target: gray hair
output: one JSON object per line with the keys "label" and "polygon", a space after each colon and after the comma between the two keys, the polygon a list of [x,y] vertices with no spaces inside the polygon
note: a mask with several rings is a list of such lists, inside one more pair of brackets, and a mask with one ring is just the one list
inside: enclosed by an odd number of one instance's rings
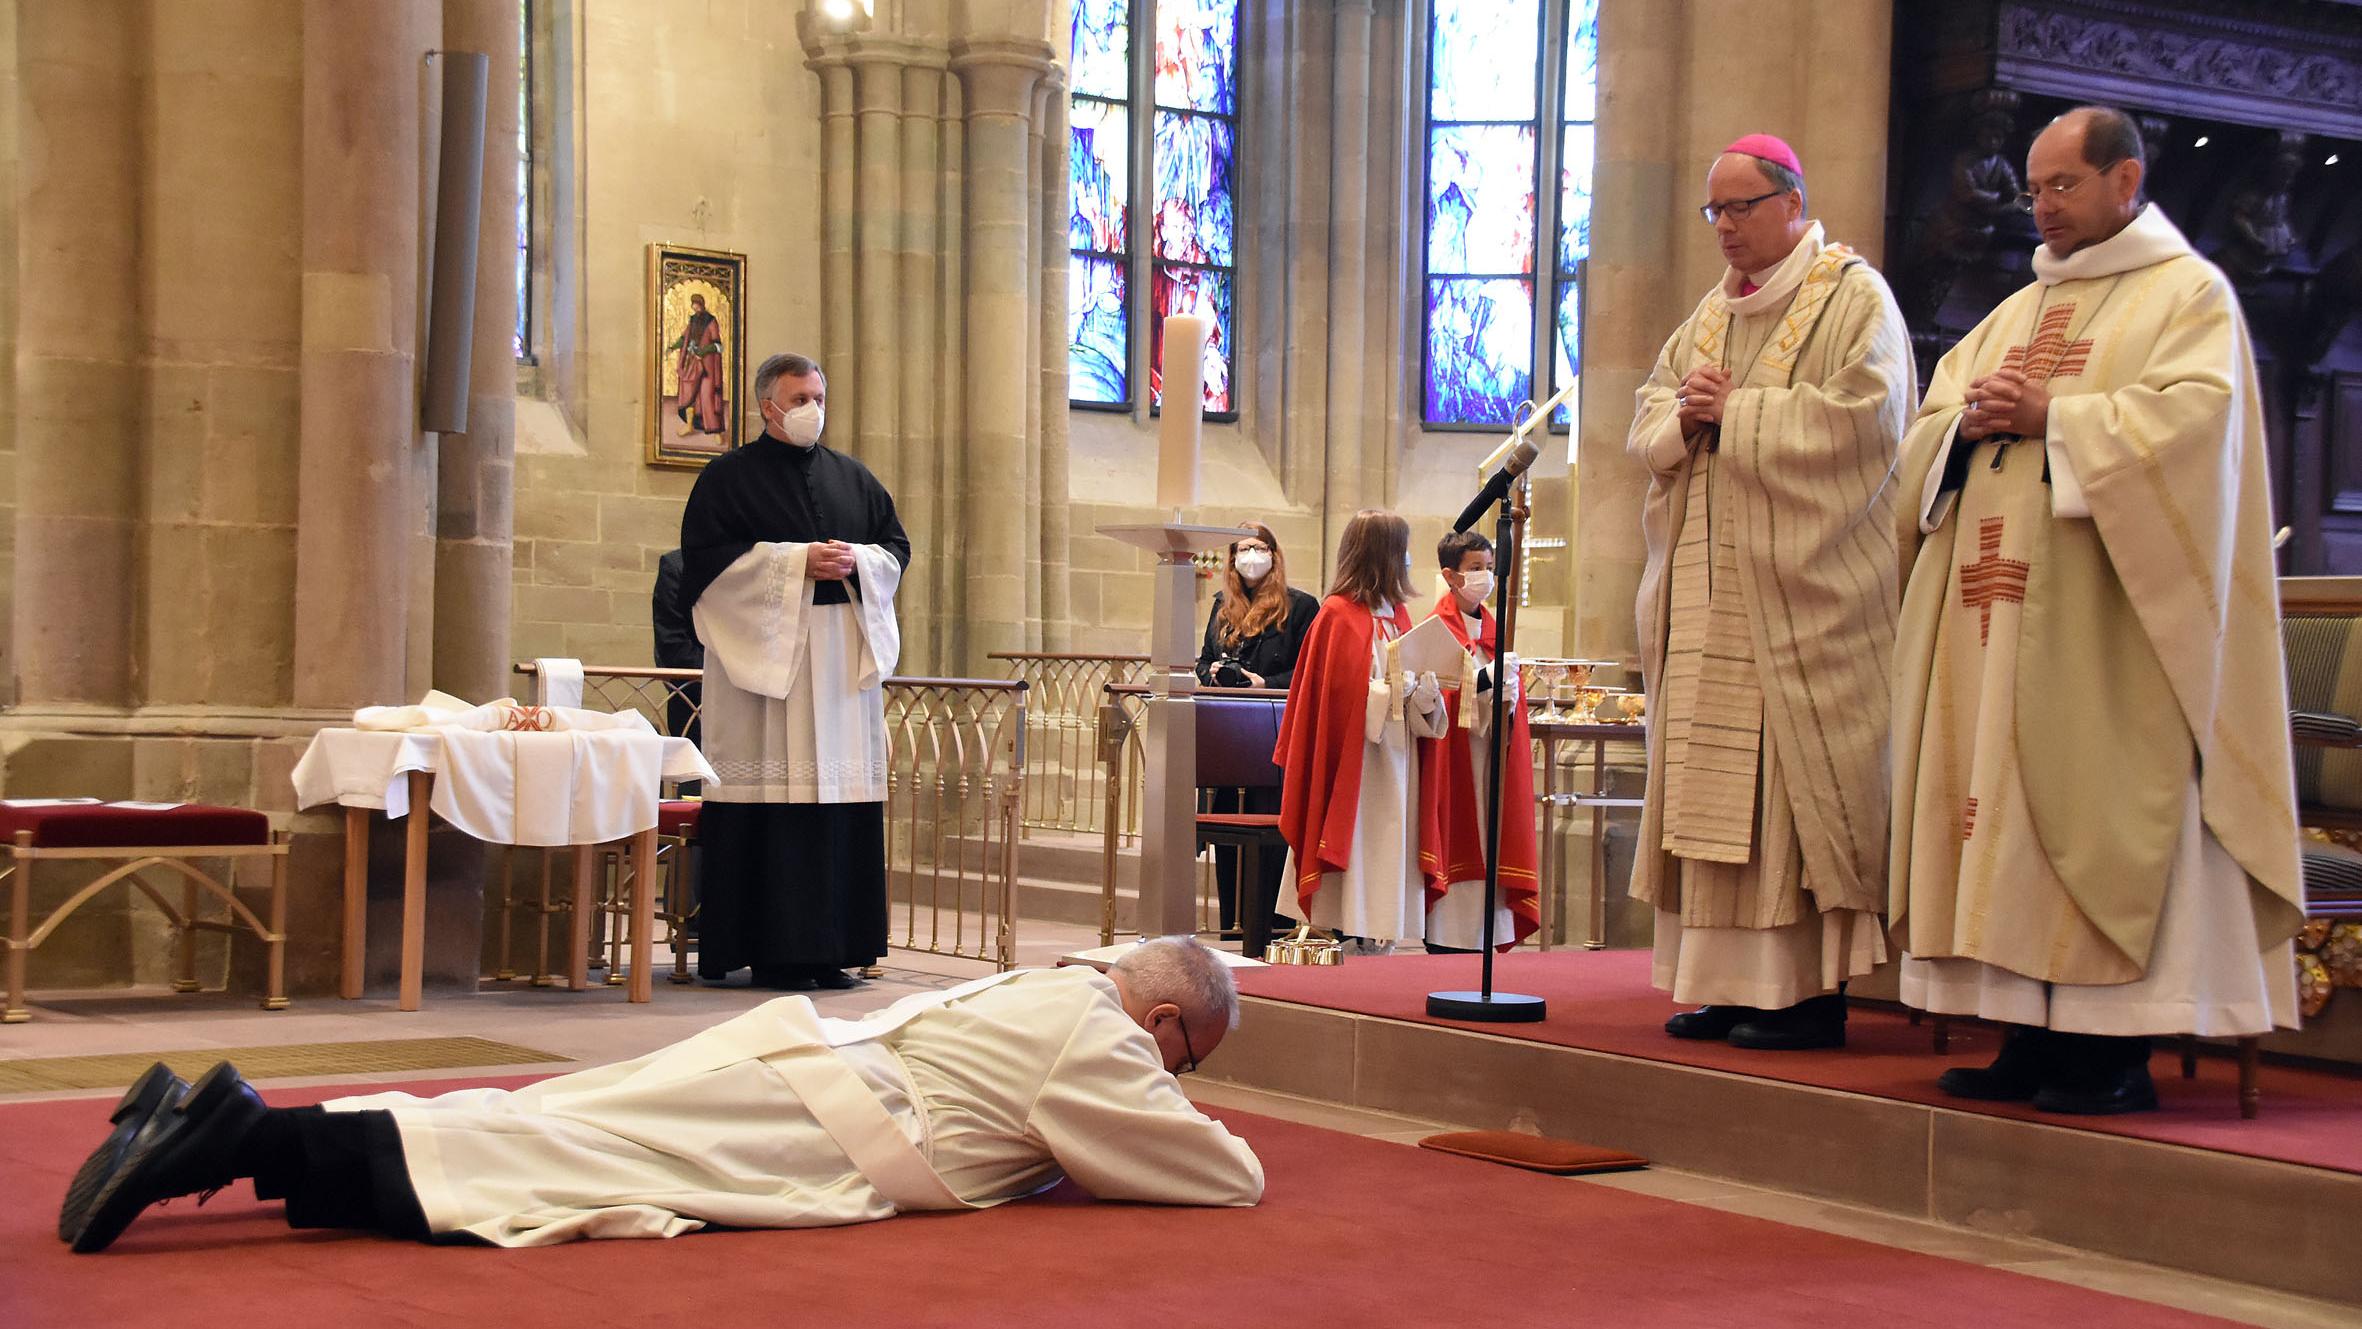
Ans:
{"label": "gray hair", "polygon": [[1795,192],[1799,195],[1800,209],[1809,215],[1809,204],[1802,176],[1782,163],[1746,154],[1756,163],[1768,182],[1780,193]]}
{"label": "gray hair", "polygon": [[1182,1010],[1184,1021],[1195,1019],[1228,1032],[1239,1024],[1239,1000],[1235,982],[1226,963],[1194,936],[1176,935],[1147,939],[1116,962],[1113,968],[1124,976],[1130,993],[1153,1003],[1171,1002]]}
{"label": "gray hair", "polygon": [[768,400],[773,387],[781,377],[816,375],[826,380],[818,362],[809,357],[795,353],[782,353],[768,357],[759,366],[753,383],[757,402]]}

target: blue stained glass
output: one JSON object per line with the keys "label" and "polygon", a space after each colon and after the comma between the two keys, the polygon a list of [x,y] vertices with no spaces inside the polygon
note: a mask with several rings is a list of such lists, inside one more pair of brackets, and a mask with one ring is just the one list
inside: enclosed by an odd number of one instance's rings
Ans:
{"label": "blue stained glass", "polygon": [[1226,266],[1233,265],[1235,127],[1231,121],[1161,110],[1156,113],[1154,159],[1156,208],[1152,252],[1161,259]]}
{"label": "blue stained glass", "polygon": [[1203,362],[1205,411],[1217,413],[1234,411],[1232,372],[1232,274],[1226,271],[1179,267],[1158,263],[1153,274],[1151,298],[1152,328],[1152,401],[1161,405],[1163,378],[1163,322],[1167,313],[1191,313],[1207,317],[1213,322]]}
{"label": "blue stained glass", "polygon": [[[1553,393],[1575,379],[1581,368],[1580,331],[1581,290],[1579,282],[1570,276],[1561,280],[1559,287],[1558,308],[1553,337],[1554,355]],[[1564,426],[1570,422],[1570,408],[1562,405],[1554,414],[1553,423]]]}
{"label": "blue stained glass", "polygon": [[1535,130],[1530,126],[1460,126],[1436,129],[1430,134],[1428,269],[1435,273],[1528,273],[1535,261]]}
{"label": "blue stained glass", "polygon": [[1236,68],[1238,0],[1158,0],[1155,6],[1157,29],[1154,97],[1156,105],[1232,116],[1237,113]]}
{"label": "blue stained glass", "polygon": [[1069,267],[1068,318],[1070,329],[1069,364],[1069,397],[1071,401],[1116,404],[1128,401],[1127,367],[1129,363],[1126,260],[1073,255]]}
{"label": "blue stained glass", "polygon": [[1531,121],[1537,114],[1537,82],[1530,73],[1538,63],[1540,0],[1435,0],[1430,61],[1430,116],[1437,121],[1464,120]]}
{"label": "blue stained glass", "polygon": [[1534,298],[1531,280],[1516,278],[1445,278],[1430,280],[1427,300],[1428,358],[1425,416],[1430,422],[1508,424],[1516,405],[1531,396]]}
{"label": "blue stained glass", "polygon": [[1598,0],[1572,0],[1569,12],[1569,38],[1565,67],[1563,98],[1563,118],[1570,122],[1596,120],[1598,39]]}
{"label": "blue stained glass", "polygon": [[1591,125],[1568,125],[1562,132],[1559,266],[1561,272],[1571,272],[1588,253],[1593,193],[1593,172],[1596,130]]}
{"label": "blue stained glass", "polygon": [[1123,100],[1130,96],[1129,39],[1129,0],[1071,0],[1070,53],[1070,91],[1075,94]]}
{"label": "blue stained glass", "polygon": [[1124,104],[1077,100],[1072,105],[1070,127],[1070,208],[1069,247],[1117,254],[1127,250],[1129,167],[1129,113]]}

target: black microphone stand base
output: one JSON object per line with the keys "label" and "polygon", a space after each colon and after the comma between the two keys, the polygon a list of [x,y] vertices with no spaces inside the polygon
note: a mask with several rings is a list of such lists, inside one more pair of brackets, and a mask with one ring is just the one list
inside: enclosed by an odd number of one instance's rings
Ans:
{"label": "black microphone stand base", "polygon": [[1506,992],[1444,991],[1429,993],[1426,1002],[1426,1013],[1432,1017],[1490,1023],[1517,1023],[1540,1022],[1546,1018],[1546,1002],[1542,997]]}

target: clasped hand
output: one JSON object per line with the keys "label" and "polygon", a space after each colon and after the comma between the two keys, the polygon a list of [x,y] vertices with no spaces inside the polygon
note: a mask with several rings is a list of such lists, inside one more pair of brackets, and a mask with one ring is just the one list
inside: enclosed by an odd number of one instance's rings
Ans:
{"label": "clasped hand", "polygon": [[809,544],[806,554],[806,577],[815,580],[842,580],[853,574],[857,567],[854,546],[840,541],[830,540]]}
{"label": "clasped hand", "polygon": [[1960,420],[1959,437],[1971,443],[2002,434],[2038,440],[2046,437],[2048,398],[2047,387],[2016,369],[2002,369],[1972,381],[1967,391],[1967,406]]}
{"label": "clasped hand", "polygon": [[1721,424],[1724,405],[1732,386],[1730,373],[1720,366],[1708,365],[1692,371],[1677,388],[1677,419],[1685,435],[1693,435]]}

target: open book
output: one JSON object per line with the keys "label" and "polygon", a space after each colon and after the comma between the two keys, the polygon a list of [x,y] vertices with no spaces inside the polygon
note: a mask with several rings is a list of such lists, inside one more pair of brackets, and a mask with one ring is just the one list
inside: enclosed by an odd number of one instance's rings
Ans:
{"label": "open book", "polygon": [[1388,665],[1390,674],[1409,673],[1413,675],[1433,672],[1449,686],[1461,673],[1464,650],[1443,619],[1430,616],[1420,621],[1410,631],[1388,643]]}

